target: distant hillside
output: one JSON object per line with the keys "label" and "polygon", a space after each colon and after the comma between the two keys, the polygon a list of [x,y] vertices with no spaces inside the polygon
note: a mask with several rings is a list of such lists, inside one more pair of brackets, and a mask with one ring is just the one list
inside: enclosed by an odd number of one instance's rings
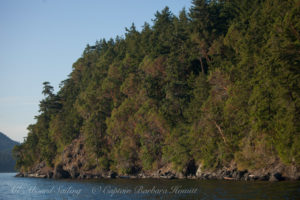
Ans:
{"label": "distant hillside", "polygon": [[0,172],[10,172],[15,171],[14,167],[15,165],[15,160],[12,155],[12,150],[14,146],[19,144],[19,143],[12,140],[4,134],[1,131],[0,134]]}

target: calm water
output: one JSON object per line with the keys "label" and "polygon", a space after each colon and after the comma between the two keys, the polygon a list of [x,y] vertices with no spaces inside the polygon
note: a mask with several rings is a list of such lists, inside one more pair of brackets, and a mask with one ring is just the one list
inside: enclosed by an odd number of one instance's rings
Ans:
{"label": "calm water", "polygon": [[228,200],[243,199],[300,199],[300,182],[278,182],[274,183],[266,182],[242,182],[218,181],[186,180],[157,180],[153,179],[135,180],[122,179],[104,180],[86,180],[82,181],[74,180],[58,180],[30,178],[20,178],[14,177],[15,173],[0,173],[0,200],[29,200],[36,199],[51,200],[96,199],[118,199],[122,200],[149,199],[172,199],[176,200],[195,199],[205,200],[212,199],[224,199]]}

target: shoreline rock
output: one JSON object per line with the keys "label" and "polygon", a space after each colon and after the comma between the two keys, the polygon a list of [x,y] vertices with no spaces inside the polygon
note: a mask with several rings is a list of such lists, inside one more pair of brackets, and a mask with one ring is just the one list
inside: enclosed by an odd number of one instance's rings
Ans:
{"label": "shoreline rock", "polygon": [[240,181],[268,181],[272,182],[288,180],[300,180],[300,168],[295,166],[288,166],[283,164],[277,159],[270,162],[266,168],[253,170],[239,170],[236,163],[232,162],[229,166],[213,170],[205,170],[202,165],[197,163],[193,160],[190,161],[182,172],[175,172],[170,164],[165,165],[156,170],[148,171],[144,171],[136,170],[136,174],[118,174],[114,171],[104,171],[100,172],[96,170],[97,168],[96,164],[84,165],[88,163],[87,154],[84,148],[84,143],[82,137],[74,140],[71,144],[67,146],[61,154],[61,158],[59,163],[57,163],[55,167],[48,167],[44,161],[38,163],[30,169],[30,171],[17,173],[16,177],[26,177],[49,178],[61,179],[65,178],[74,179],[112,179],[116,178],[125,179],[188,179],[211,180]]}
{"label": "shoreline rock", "polygon": [[246,170],[240,171],[236,169],[230,170],[221,169],[216,171],[210,172],[199,172],[196,174],[190,174],[185,176],[182,174],[175,173],[171,171],[164,172],[160,170],[151,172],[152,173],[140,172],[142,173],[127,175],[129,174],[120,175],[115,172],[107,172],[102,174],[96,173],[98,174],[87,172],[82,172],[76,176],[72,176],[70,172],[64,170],[61,166],[57,166],[52,173],[48,171],[46,174],[34,172],[32,173],[24,173],[20,172],[15,176],[18,177],[45,178],[64,179],[117,179],[115,178],[124,179],[185,179],[211,180],[239,181],[268,181],[272,182],[294,180],[300,180],[300,176],[294,177],[285,177],[279,172],[263,174],[258,174],[250,173]]}

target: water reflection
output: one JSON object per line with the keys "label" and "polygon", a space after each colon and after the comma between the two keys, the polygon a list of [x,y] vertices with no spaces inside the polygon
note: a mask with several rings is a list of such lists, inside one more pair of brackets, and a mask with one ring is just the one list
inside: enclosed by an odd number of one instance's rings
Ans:
{"label": "water reflection", "polygon": [[181,180],[133,179],[89,180],[58,180],[30,178],[17,178],[13,176],[15,174],[0,174],[0,199],[7,199],[9,200],[20,199],[24,200],[29,199],[45,199],[49,200],[64,199],[122,199],[168,199],[183,200],[187,199],[196,200],[224,199],[228,200],[241,199],[296,199],[300,197],[300,182],[253,182],[231,181],[215,181],[211,180],[207,181],[199,180]]}

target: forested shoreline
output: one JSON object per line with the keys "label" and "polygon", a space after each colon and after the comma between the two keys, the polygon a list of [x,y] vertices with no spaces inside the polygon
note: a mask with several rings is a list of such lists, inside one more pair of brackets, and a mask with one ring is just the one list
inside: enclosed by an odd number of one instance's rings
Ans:
{"label": "forested shoreline", "polygon": [[[203,170],[215,170],[233,166],[240,171],[246,170],[251,171],[266,169],[276,165],[292,167],[299,176],[300,156],[300,72],[300,0],[281,1],[277,0],[230,1],[226,0],[215,1],[194,0],[190,9],[181,11],[178,16],[172,14],[168,7],[156,13],[152,25],[145,23],[141,31],[137,30],[134,24],[126,30],[126,36],[108,40],[102,39],[91,45],[87,45],[82,55],[73,65],[73,69],[68,78],[61,83],[59,92],[55,93],[49,82],[44,82],[43,93],[45,97],[40,103],[40,111],[36,119],[36,123],[28,126],[28,135],[24,142],[13,150],[17,160],[16,166],[20,172],[29,172],[43,161],[48,169],[64,168],[64,152],[76,141],[80,140],[80,155],[85,158],[85,163],[76,163],[76,172],[78,176],[85,171],[92,171],[101,174],[109,171],[127,175],[150,171],[158,170],[167,166],[172,170],[186,176],[197,171],[191,168],[199,167]],[[70,155],[70,163],[75,156]]]}

